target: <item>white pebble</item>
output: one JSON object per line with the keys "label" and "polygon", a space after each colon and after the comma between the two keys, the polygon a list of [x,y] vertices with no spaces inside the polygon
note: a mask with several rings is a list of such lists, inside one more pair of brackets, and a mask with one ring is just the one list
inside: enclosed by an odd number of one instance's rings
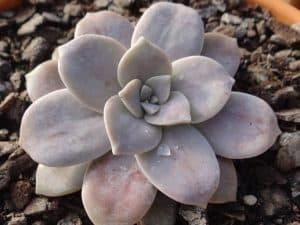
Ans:
{"label": "white pebble", "polygon": [[243,198],[244,205],[245,204],[249,206],[252,206],[256,204],[257,202],[257,198],[253,195],[245,195]]}

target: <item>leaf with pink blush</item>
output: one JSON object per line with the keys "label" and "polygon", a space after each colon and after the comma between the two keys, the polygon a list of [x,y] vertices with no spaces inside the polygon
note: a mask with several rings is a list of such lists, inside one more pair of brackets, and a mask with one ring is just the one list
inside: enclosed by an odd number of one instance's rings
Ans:
{"label": "leaf with pink blush", "polygon": [[144,174],[155,187],[163,193],[172,199],[183,204],[194,205],[205,207],[217,188],[218,186],[220,173],[217,160],[213,150],[205,138],[201,133],[194,128],[188,125],[182,125],[180,126],[173,126],[164,128],[161,142],[154,150],[141,154],[136,155],[137,162],[141,170]]}
{"label": "leaf with pink blush", "polygon": [[23,116],[20,131],[20,146],[37,162],[45,165],[54,167],[69,166],[77,164],[91,160],[101,156],[111,149],[110,143],[105,130],[103,117],[99,114],[90,110],[78,102],[65,88],[46,95],[34,102],[27,110]]}
{"label": "leaf with pink blush", "polygon": [[26,85],[28,93],[29,96],[32,101],[34,101],[43,96],[47,94],[56,90],[65,88],[65,87],[59,76],[58,69],[57,61],[53,60],[49,60],[39,65],[26,75]]}
{"label": "leaf with pink blush", "polygon": [[110,154],[107,155],[94,161],[89,167],[84,179],[82,190],[82,199],[84,207],[89,217],[94,224],[117,225],[132,225],[139,221],[146,213],[150,208],[155,198],[157,190],[152,185],[139,170],[135,160],[133,156],[113,156]]}
{"label": "leaf with pink blush", "polygon": [[107,99],[113,95],[117,94],[120,89],[117,79],[117,67],[120,60],[126,49],[118,42],[108,37],[97,35],[84,35],[75,39],[60,47],[59,48],[59,58],[58,63],[60,76],[65,85],[68,89],[79,101],[97,112],[102,113],[104,105]]}
{"label": "leaf with pink blush", "polygon": [[76,38],[82,35],[90,34],[94,34],[106,36],[110,37],[116,40],[121,43],[129,49],[133,31],[133,27],[129,21],[124,17],[110,11],[101,11],[99,12],[90,12],[85,15],[85,17],[80,20],[77,24],[75,30],[75,38]]}
{"label": "leaf with pink blush", "polygon": [[185,57],[193,55],[200,55],[203,44],[204,36],[204,28],[202,20],[197,11],[184,5],[164,2],[154,4],[146,10],[139,20],[136,26],[133,34],[131,42],[133,46],[141,36],[150,41],[162,49],[172,61]]}
{"label": "leaf with pink blush", "polygon": [[272,146],[281,132],[278,126],[276,115],[270,106],[263,100],[255,96],[249,94],[238,92],[233,92],[228,102],[222,110],[213,118],[197,125],[198,128],[209,141],[213,148],[216,154],[228,158],[235,159],[250,158],[262,154]]}

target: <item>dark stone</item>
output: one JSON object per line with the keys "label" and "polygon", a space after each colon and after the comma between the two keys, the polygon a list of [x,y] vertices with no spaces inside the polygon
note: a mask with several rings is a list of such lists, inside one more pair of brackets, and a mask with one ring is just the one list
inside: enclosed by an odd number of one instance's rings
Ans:
{"label": "dark stone", "polygon": [[12,70],[12,66],[11,65],[8,61],[0,59],[0,79],[4,79],[3,80],[10,74]]}
{"label": "dark stone", "polygon": [[261,198],[261,203],[260,209],[261,213],[265,216],[274,216],[274,215],[278,216],[284,214],[290,210],[291,208],[291,204],[290,199],[286,192],[281,189],[282,188],[276,187],[268,187],[270,188],[266,188],[260,192]]}
{"label": "dark stone", "polygon": [[83,224],[79,216],[75,214],[70,214],[68,215],[64,218],[58,221],[57,224],[58,225],[81,225]]}
{"label": "dark stone", "polygon": [[21,210],[22,209],[28,204],[31,199],[34,189],[29,181],[24,180],[20,180],[13,184],[11,190],[11,197],[12,201],[17,209]]}

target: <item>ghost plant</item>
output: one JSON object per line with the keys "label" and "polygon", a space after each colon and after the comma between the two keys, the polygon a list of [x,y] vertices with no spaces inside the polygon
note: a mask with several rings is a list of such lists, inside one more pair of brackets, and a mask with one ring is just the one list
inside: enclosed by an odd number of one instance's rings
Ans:
{"label": "ghost plant", "polygon": [[77,24],[74,39],[59,48],[55,58],[40,65],[26,76],[28,93],[33,102],[24,115],[21,126],[20,137],[20,144],[31,157],[39,163],[36,176],[36,193],[50,196],[58,196],[76,192],[82,188],[82,200],[88,215],[93,223],[103,225],[132,225],[141,219],[150,208],[155,198],[157,190],[177,202],[204,207],[209,203],[221,203],[235,200],[237,185],[236,173],[232,160],[256,156],[266,151],[274,142],[280,132],[274,112],[262,99],[248,94],[231,91],[239,64],[240,56],[236,40],[217,33],[204,33],[203,22],[196,11],[183,5],[170,3],[156,3],[145,11],[135,28],[124,18],[114,13],[106,11],[88,14]]}

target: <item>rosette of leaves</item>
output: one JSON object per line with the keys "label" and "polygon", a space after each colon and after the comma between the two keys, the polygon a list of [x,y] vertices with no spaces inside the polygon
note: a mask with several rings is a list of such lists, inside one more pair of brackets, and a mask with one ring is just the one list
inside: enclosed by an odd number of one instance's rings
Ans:
{"label": "rosette of leaves", "polygon": [[[36,176],[36,193],[50,196],[59,196],[75,192],[82,188],[82,198],[85,209],[93,223],[103,225],[131,225],[142,219],[154,202],[153,207],[163,207],[159,199],[155,201],[157,190],[177,202],[204,207],[209,203],[221,203],[235,200],[237,187],[237,176],[232,160],[256,156],[266,151],[275,141],[280,132],[274,113],[267,103],[257,97],[243,93],[231,91],[240,60],[239,49],[235,39],[216,33],[204,33],[203,22],[196,11],[183,5],[164,2],[155,4],[146,10],[134,28],[127,19],[108,11],[89,13],[77,24],[74,39],[59,48],[53,59],[38,66],[26,76],[28,93],[33,102],[24,114],[20,132],[20,144],[31,157],[39,163]],[[161,212],[156,209],[148,212]]]}

